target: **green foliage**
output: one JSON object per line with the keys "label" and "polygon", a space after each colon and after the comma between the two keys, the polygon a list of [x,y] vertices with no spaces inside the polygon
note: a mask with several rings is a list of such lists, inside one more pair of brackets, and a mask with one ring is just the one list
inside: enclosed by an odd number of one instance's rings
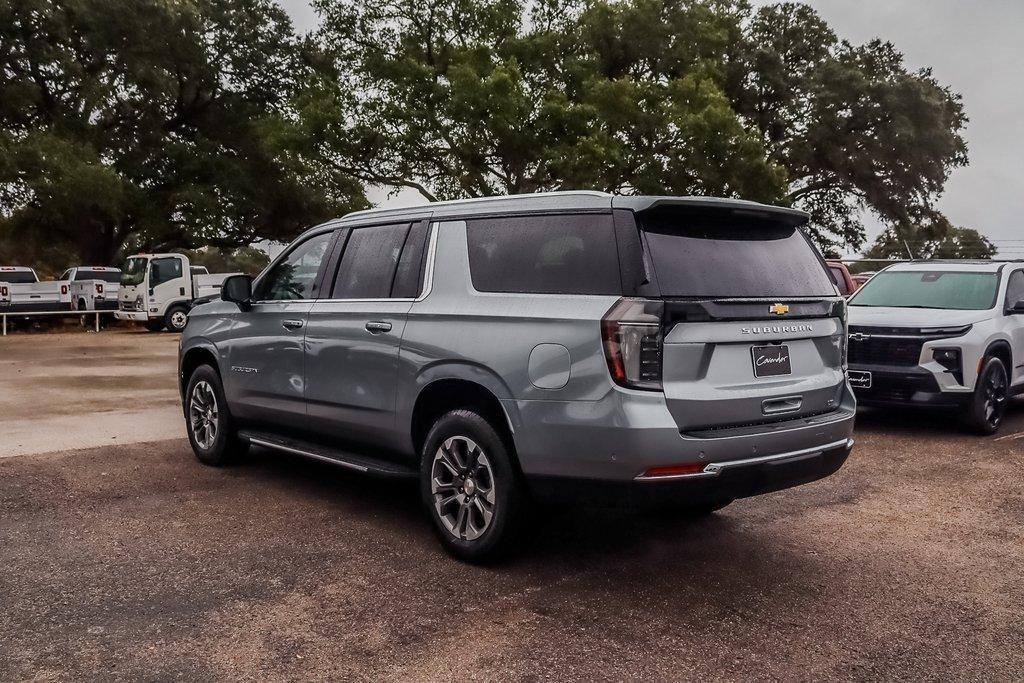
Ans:
{"label": "green foliage", "polygon": [[364,204],[361,185],[346,176],[325,172],[319,165],[292,107],[309,69],[303,58],[304,49],[282,9],[270,0],[62,0],[8,0],[0,8],[0,230],[7,238],[36,244],[39,249],[65,243],[85,263],[110,263],[126,250],[246,245],[260,239],[287,240],[311,223]]}
{"label": "green foliage", "polygon": [[206,266],[211,273],[218,273],[239,272],[254,276],[258,275],[269,263],[270,259],[266,252],[254,247],[241,247],[236,249],[206,248],[183,252],[189,257],[191,264]]}
{"label": "green foliage", "polygon": [[282,9],[272,0],[3,0],[0,4],[0,242],[50,258],[67,252],[88,263],[112,262],[124,251],[239,247],[264,239],[286,241],[307,225],[366,205],[362,184],[415,189],[428,199],[585,188],[621,193],[722,195],[796,206],[812,213],[811,234],[824,250],[861,247],[865,211],[878,216],[894,239],[966,245],[934,207],[951,170],[966,163],[963,103],[927,71],[910,72],[893,45],[877,41],[858,46],[841,40],[811,8],[788,2],[754,9],[739,0],[315,0],[324,25],[313,37],[297,37]]}
{"label": "green foliage", "polygon": [[840,40],[810,7],[790,3],[766,6],[752,13],[742,0],[545,0],[539,3],[514,0],[320,0],[316,5],[324,20],[320,38],[337,80],[323,79],[321,96],[337,105],[317,134],[336,167],[369,183],[414,188],[430,199],[569,188],[592,188],[624,193],[717,194],[794,205],[812,213],[811,232],[821,247],[860,246],[864,241],[863,211],[868,210],[904,232],[929,215],[951,169],[966,163],[966,148],[960,132],[966,121],[959,96],[938,84],[928,71],[908,72],[893,45],[876,41],[858,47]]}
{"label": "green foliage", "polygon": [[787,169],[789,184],[786,200],[812,213],[814,235],[820,244],[859,246],[864,240],[863,209],[871,210],[887,225],[905,233],[923,222],[934,222],[933,202],[940,196],[951,169],[967,163],[966,145],[960,134],[967,121],[959,95],[940,85],[928,70],[909,72],[895,46],[876,40],[859,47],[839,40],[815,11],[803,4],[784,3],[761,7],[746,24],[746,39],[729,65],[728,90],[736,109],[762,140],[771,159]]}
{"label": "green foliage", "polygon": [[892,258],[901,259],[908,258],[908,247],[914,258],[951,259],[991,259],[997,254],[998,248],[983,235],[974,229],[949,225],[943,218],[937,226],[929,226],[928,230],[914,231],[913,235],[903,239],[895,230],[886,230],[866,253],[866,258]]}
{"label": "green foliage", "polygon": [[[735,18],[712,11],[703,3],[598,4],[585,9],[569,2],[539,2],[529,13],[523,3],[510,0],[388,0],[378,3],[324,1],[317,5],[324,19],[321,37],[339,77],[330,98],[341,103],[343,93],[359,93],[347,116],[331,115],[321,137],[343,170],[367,182],[415,189],[431,199],[575,188],[628,192],[723,194],[776,200],[786,187],[784,170],[766,160],[761,144],[744,130],[719,83],[715,60],[735,32]],[[655,67],[671,70],[670,75],[653,71]]]}

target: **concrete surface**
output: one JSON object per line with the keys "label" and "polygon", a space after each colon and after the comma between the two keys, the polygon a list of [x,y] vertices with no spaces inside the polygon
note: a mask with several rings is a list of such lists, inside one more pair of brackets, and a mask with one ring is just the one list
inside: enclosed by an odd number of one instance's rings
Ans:
{"label": "concrete surface", "polygon": [[506,565],[482,569],[456,563],[442,552],[418,507],[415,489],[262,450],[238,466],[219,470],[198,465],[183,439],[0,459],[0,680],[696,680],[805,679],[1020,680],[1024,661],[1024,439],[1007,438],[1024,432],[1024,409],[1016,404],[999,440],[966,435],[945,415],[891,412],[862,414],[856,450],[845,468],[829,479],[769,496],[741,501],[700,522],[581,508],[538,518],[518,557]]}
{"label": "concrete surface", "polygon": [[16,333],[0,339],[0,458],[11,456],[184,437],[184,426],[175,379],[179,335],[146,332],[140,329],[110,329],[101,333],[75,332],[55,334]]}

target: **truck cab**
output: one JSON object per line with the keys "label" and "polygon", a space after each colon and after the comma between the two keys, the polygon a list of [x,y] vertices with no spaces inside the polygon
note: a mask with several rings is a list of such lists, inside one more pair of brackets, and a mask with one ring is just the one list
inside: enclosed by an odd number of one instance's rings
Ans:
{"label": "truck cab", "polygon": [[152,331],[166,329],[176,332],[182,331],[187,323],[188,315],[196,299],[219,294],[221,285],[230,274],[208,274],[205,267],[199,266],[193,267],[188,257],[182,254],[170,253],[155,253],[151,254],[138,254],[128,258],[121,272],[116,319],[140,322]]}

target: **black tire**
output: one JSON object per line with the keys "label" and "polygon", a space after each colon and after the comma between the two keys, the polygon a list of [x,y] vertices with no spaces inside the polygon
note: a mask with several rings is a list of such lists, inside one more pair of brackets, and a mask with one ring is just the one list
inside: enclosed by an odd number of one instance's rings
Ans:
{"label": "black tire", "polygon": [[[472,410],[460,409],[449,412],[437,420],[426,438],[421,455],[420,480],[422,501],[442,544],[451,555],[465,562],[484,563],[499,559],[507,553],[516,537],[522,520],[525,490],[508,445],[488,420]],[[442,458],[438,451],[448,442],[450,451],[461,451],[468,467],[463,469],[462,479],[452,475],[450,496],[454,499],[447,505],[440,504],[441,493],[436,500],[432,485],[434,477],[435,457]],[[449,526],[462,506],[465,500],[466,520],[458,536]],[[436,465],[443,474],[442,479],[452,472],[439,461]],[[476,457],[469,451],[468,440],[478,447]],[[490,506],[491,516],[485,523],[483,510]],[[468,538],[478,531],[483,526],[482,532],[474,538]],[[442,510],[449,514],[446,522]],[[473,522],[481,522],[474,529]]]}
{"label": "black tire", "polygon": [[975,389],[971,398],[966,416],[969,427],[974,431],[983,435],[991,435],[999,430],[1006,412],[1008,400],[1009,378],[1007,369],[1003,361],[996,357],[992,356],[986,358],[976,383]]}
{"label": "black tire", "polygon": [[[243,456],[248,451],[249,443],[239,440],[224,394],[220,376],[210,365],[201,365],[194,371],[189,380],[185,396],[184,410],[188,437],[194,453],[198,460],[206,465],[223,466]],[[216,412],[217,425],[211,440],[196,425],[193,410],[201,411],[204,407],[202,400],[198,400],[205,392],[202,388],[197,394],[197,388],[202,384],[211,391],[215,400],[213,407]]]}
{"label": "black tire", "polygon": [[164,328],[164,324],[162,320],[151,320],[144,323],[146,329],[151,332],[161,332]]}
{"label": "black tire", "polygon": [[187,324],[188,309],[180,305],[176,305],[170,307],[165,314],[163,321],[163,326],[168,332],[177,333],[183,332]]}

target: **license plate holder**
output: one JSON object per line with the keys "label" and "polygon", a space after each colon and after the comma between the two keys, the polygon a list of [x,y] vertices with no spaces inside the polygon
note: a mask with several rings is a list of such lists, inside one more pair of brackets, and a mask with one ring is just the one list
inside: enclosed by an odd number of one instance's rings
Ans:
{"label": "license plate holder", "polygon": [[848,370],[848,377],[850,385],[853,389],[870,389],[872,386],[872,373],[868,371]]}
{"label": "license plate holder", "polygon": [[783,344],[752,346],[751,351],[753,370],[755,377],[772,377],[790,375],[792,371],[788,344]]}

